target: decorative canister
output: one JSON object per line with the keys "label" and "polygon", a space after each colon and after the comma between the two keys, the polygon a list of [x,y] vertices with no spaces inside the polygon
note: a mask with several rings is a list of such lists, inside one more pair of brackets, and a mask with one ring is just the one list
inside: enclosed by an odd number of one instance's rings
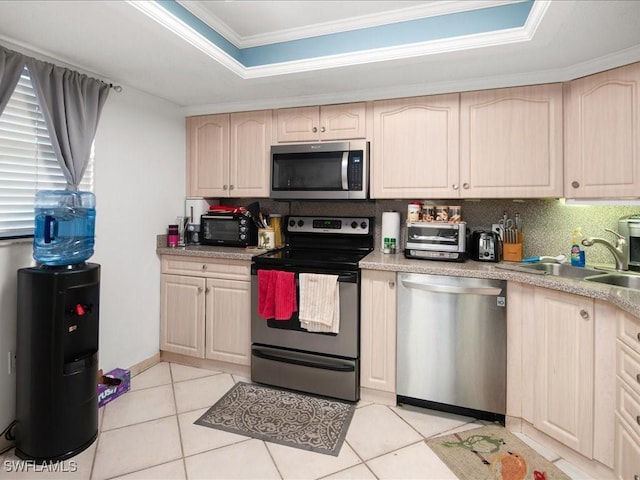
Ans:
{"label": "decorative canister", "polygon": [[422,209],[422,221],[429,222],[431,222],[435,221],[436,215],[436,206],[424,203]]}
{"label": "decorative canister", "polygon": [[420,216],[422,208],[422,204],[418,202],[413,202],[408,205],[407,222],[412,223],[420,221]]}
{"label": "decorative canister", "polygon": [[459,223],[461,220],[461,206],[449,206],[448,209],[448,221],[451,223]]}
{"label": "decorative canister", "polygon": [[449,207],[447,206],[436,206],[436,221],[443,222],[447,222],[449,217]]}

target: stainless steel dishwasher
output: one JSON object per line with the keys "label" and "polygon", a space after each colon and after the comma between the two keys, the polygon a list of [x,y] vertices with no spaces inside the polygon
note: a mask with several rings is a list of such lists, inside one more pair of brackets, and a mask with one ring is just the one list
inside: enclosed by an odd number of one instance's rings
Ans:
{"label": "stainless steel dishwasher", "polygon": [[506,409],[506,281],[498,280],[405,273],[399,273],[397,307],[397,388],[398,402],[503,422]]}

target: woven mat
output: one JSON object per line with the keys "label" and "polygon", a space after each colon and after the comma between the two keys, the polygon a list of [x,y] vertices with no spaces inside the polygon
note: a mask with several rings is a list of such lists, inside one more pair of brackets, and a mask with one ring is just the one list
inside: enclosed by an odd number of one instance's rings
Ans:
{"label": "woven mat", "polygon": [[354,405],[337,400],[321,398],[243,382],[239,382],[194,423],[200,425],[284,445],[334,456],[338,456],[354,412]]}
{"label": "woven mat", "polygon": [[523,479],[540,480],[570,480],[570,478],[549,461],[504,428],[497,426],[486,426],[454,434],[428,439],[427,444],[461,480],[519,480]]}

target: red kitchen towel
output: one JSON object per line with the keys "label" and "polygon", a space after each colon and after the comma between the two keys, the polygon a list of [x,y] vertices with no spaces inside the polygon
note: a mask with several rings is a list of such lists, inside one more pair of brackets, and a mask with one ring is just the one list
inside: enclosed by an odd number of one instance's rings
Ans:
{"label": "red kitchen towel", "polygon": [[294,312],[297,311],[295,274],[292,272],[277,271],[276,276],[275,301],[275,320],[289,320]]}
{"label": "red kitchen towel", "polygon": [[258,270],[258,314],[265,319],[287,320],[291,318],[293,312],[297,311],[295,276],[294,272],[287,272],[275,270]]}
{"label": "red kitchen towel", "polygon": [[258,270],[257,274],[258,276],[258,314],[265,319],[274,318],[275,314],[275,297],[276,275],[276,271],[270,270]]}

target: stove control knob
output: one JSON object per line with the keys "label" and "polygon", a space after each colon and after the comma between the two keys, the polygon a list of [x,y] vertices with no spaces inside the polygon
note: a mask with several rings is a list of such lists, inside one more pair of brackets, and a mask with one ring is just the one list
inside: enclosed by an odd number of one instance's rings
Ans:
{"label": "stove control knob", "polygon": [[360,226],[361,226],[362,229],[366,229],[367,227],[367,222],[363,221]]}
{"label": "stove control knob", "polygon": [[240,239],[241,240],[245,240],[246,238],[246,234],[241,234],[239,235]]}
{"label": "stove control knob", "polygon": [[289,225],[290,227],[294,227],[296,222],[294,222],[296,221],[292,219],[290,220],[289,221]]}
{"label": "stove control knob", "polygon": [[300,219],[297,223],[298,227],[302,227],[304,225],[304,221]]}
{"label": "stove control knob", "polygon": [[351,227],[354,229],[357,228],[358,225],[356,221],[354,221],[351,223]]}

